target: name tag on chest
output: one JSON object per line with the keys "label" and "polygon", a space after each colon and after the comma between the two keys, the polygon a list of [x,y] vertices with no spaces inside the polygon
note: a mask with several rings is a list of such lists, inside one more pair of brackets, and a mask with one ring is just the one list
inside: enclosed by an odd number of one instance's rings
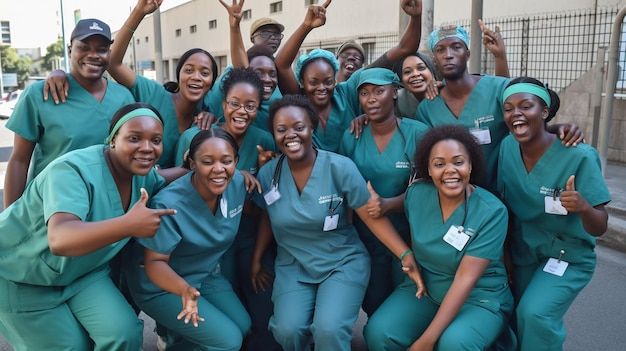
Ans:
{"label": "name tag on chest", "polygon": [[273,204],[275,202],[280,199],[281,195],[276,187],[272,187],[264,196],[265,201],[268,206]]}
{"label": "name tag on chest", "polygon": [[454,247],[457,251],[462,251],[469,240],[470,237],[463,230],[458,227],[453,225],[449,229],[443,238],[444,241]]}
{"label": "name tag on chest", "polygon": [[568,211],[563,207],[559,198],[555,198],[552,196],[546,196],[544,199],[545,209],[545,213],[549,214],[562,215],[567,215]]}
{"label": "name tag on chest", "polygon": [[331,231],[336,229],[338,225],[339,214],[335,214],[333,215],[327,215],[325,218],[324,224],[323,231]]}
{"label": "name tag on chest", "polygon": [[474,129],[470,129],[470,133],[473,135],[477,142],[481,145],[491,144],[491,137],[489,128],[472,128]]}

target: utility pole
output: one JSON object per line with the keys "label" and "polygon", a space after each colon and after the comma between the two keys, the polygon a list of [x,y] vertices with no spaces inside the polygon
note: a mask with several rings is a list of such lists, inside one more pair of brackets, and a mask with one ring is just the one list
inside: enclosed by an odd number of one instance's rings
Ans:
{"label": "utility pole", "polygon": [[0,100],[2,99],[2,95],[4,91],[3,80],[3,73],[1,59],[2,61],[1,50],[0,52]]}
{"label": "utility pole", "polygon": [[428,50],[428,39],[434,28],[434,0],[422,0],[422,27],[420,45],[420,50]]}
{"label": "utility pole", "polygon": [[160,10],[158,7],[153,14],[153,28],[155,39],[154,47],[155,51],[155,63],[156,79],[158,82],[162,82],[164,77],[163,73],[162,50],[161,20],[160,15]]}
{"label": "utility pole", "polygon": [[480,66],[481,62],[481,52],[482,34],[480,28],[478,24],[478,19],[482,19],[483,15],[483,0],[472,0],[471,18],[470,51],[470,63],[469,72],[473,74],[477,74],[481,72]]}

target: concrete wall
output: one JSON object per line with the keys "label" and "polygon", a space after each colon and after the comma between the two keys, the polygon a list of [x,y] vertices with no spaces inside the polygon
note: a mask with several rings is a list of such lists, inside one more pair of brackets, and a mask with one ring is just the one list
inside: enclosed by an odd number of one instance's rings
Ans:
{"label": "concrete wall", "polygon": [[[561,106],[555,121],[560,122],[572,122],[577,124],[583,129],[587,143],[593,143],[593,128],[594,114],[600,111],[594,111],[592,104],[594,92],[593,88],[596,77],[595,69],[592,69],[582,76],[559,94]],[[622,99],[615,99],[614,102],[609,141],[609,146],[607,158],[611,161],[626,162],[626,100]]]}

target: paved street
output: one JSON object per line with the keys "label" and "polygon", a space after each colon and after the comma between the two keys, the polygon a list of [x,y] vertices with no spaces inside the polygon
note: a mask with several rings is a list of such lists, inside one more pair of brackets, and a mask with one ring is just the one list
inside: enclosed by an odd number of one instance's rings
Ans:
{"label": "paved street", "polygon": [[[565,346],[566,351],[588,351],[592,350],[615,351],[625,350],[626,340],[626,302],[626,254],[601,246],[597,246],[598,262],[594,277],[589,285],[581,294],[570,309],[566,317],[566,323],[569,334]],[[10,153],[13,136],[5,127],[6,121],[2,120],[0,124],[0,199],[1,199],[7,160]],[[144,335],[144,351],[156,351],[153,329],[154,323],[148,319],[146,323]],[[365,320],[362,315],[355,330],[355,339],[353,345],[353,350],[366,351],[360,332]],[[12,350],[7,344],[0,339],[0,351]],[[626,178],[619,185],[622,189],[626,189]]]}

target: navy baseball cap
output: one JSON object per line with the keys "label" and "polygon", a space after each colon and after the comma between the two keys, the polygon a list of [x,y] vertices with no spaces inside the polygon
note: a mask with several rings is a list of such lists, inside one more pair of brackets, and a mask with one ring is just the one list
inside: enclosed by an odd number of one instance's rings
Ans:
{"label": "navy baseball cap", "polygon": [[100,35],[107,39],[108,41],[112,43],[110,27],[105,23],[97,19],[81,19],[76,25],[76,26],[72,32],[70,41],[73,41],[74,39],[81,40],[94,35]]}

